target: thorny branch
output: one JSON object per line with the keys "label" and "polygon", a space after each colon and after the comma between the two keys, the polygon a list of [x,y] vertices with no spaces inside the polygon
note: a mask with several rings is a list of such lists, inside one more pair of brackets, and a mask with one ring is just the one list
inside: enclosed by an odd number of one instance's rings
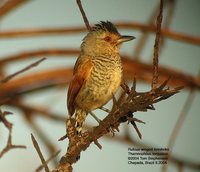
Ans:
{"label": "thorny branch", "polygon": [[[166,99],[175,94],[178,93],[181,88],[177,88],[173,89],[165,88],[168,82],[166,81],[152,92],[151,91],[142,93],[135,91],[135,82],[130,90],[126,87],[128,90],[124,90],[124,94],[117,100],[113,97],[113,106],[111,112],[100,122],[99,126],[95,127],[92,131],[87,131],[83,133],[82,137],[78,137],[75,131],[75,127],[74,126],[75,122],[73,118],[68,119],[66,125],[67,135],[69,139],[69,143],[68,147],[67,152],[61,159],[60,163],[56,169],[52,172],[60,172],[62,168],[71,166],[73,163],[77,162],[80,157],[81,152],[87,149],[91,143],[94,143],[101,147],[97,140],[104,135],[112,131],[118,130],[119,125],[123,122],[127,121],[131,122],[130,118],[135,122],[139,121],[136,119],[128,117],[130,113],[134,113],[138,111],[146,111],[149,109],[154,109],[153,104]],[[62,170],[67,172],[67,170]]]}

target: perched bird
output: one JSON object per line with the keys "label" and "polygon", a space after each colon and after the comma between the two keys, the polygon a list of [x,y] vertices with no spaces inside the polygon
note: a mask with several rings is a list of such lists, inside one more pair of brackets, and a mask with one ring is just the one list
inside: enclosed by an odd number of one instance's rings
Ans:
{"label": "perched bird", "polygon": [[81,47],[80,55],[76,61],[73,74],[73,78],[69,86],[67,100],[67,105],[70,116],[72,116],[75,112],[75,118],[76,122],[75,126],[78,134],[81,134],[83,124],[86,118],[87,114],[96,109],[101,107],[107,103],[111,99],[113,94],[116,92],[120,85],[122,80],[122,72],[123,72],[121,60],[119,53],[120,46],[123,42],[130,41],[136,37],[130,36],[122,36],[111,22],[107,21],[108,22],[101,21],[100,23],[95,25],[91,30],[84,38]]}

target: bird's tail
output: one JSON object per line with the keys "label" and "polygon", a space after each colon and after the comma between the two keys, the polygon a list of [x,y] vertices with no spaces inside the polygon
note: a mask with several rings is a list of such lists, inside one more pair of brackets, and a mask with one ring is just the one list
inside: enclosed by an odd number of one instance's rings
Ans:
{"label": "bird's tail", "polygon": [[78,136],[79,135],[83,134],[82,133],[82,127],[85,121],[87,114],[87,112],[81,109],[77,109],[76,111],[75,118],[76,122],[75,125]]}

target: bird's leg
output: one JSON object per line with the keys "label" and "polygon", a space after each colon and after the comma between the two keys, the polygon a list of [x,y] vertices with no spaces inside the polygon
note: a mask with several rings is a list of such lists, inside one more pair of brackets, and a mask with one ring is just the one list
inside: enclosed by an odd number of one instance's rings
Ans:
{"label": "bird's leg", "polygon": [[102,106],[103,107],[100,107],[98,108],[108,113],[112,112],[108,109]]}
{"label": "bird's leg", "polygon": [[97,117],[96,116],[93,112],[89,111],[91,112],[89,112],[92,117],[99,123],[102,121]]}

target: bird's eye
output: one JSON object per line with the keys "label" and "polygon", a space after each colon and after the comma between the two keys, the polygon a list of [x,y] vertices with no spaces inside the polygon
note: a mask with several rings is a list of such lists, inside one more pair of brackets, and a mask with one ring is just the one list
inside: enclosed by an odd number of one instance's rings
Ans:
{"label": "bird's eye", "polygon": [[111,37],[110,36],[106,36],[104,39],[105,41],[110,42],[111,41]]}

